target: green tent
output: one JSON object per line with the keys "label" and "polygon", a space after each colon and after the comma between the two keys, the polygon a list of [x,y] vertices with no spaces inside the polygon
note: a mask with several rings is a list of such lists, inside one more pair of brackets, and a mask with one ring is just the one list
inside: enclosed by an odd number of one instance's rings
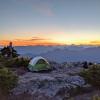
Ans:
{"label": "green tent", "polygon": [[48,62],[45,58],[38,56],[40,57],[36,57],[32,59],[29,63],[29,66],[28,67],[30,71],[39,71],[50,70],[51,68],[50,69],[50,64]]}

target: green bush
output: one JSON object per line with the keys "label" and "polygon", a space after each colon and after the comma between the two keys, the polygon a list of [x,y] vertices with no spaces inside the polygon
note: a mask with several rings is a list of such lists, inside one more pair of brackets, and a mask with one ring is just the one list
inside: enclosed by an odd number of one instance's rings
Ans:
{"label": "green bush", "polygon": [[18,52],[13,48],[15,47],[10,46],[6,46],[8,47],[5,47],[0,50],[0,54],[4,57],[7,58],[11,58],[18,57],[20,55],[16,53]]}
{"label": "green bush", "polygon": [[80,75],[85,78],[86,82],[87,82],[92,85],[100,88],[100,64],[94,64],[96,65],[92,65],[88,68],[90,69],[86,69],[81,72]]}
{"label": "green bush", "polygon": [[100,96],[96,95],[94,95],[92,100],[100,100]]}
{"label": "green bush", "polygon": [[18,79],[16,75],[14,75],[11,71],[6,68],[0,68],[0,90],[2,90],[4,92],[8,92],[17,85],[17,83]]}
{"label": "green bush", "polygon": [[19,67],[23,67],[27,68],[27,67],[29,63],[30,59],[26,58],[11,58],[13,59],[6,60],[4,64],[6,67],[14,67],[18,68]]}

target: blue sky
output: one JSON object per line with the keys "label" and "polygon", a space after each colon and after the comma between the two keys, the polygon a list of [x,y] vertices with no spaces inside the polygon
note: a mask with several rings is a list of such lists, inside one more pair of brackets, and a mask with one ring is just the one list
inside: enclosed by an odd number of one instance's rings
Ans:
{"label": "blue sky", "polygon": [[[60,41],[60,40],[64,42],[63,40],[68,40],[71,44],[71,41],[75,41],[79,40],[75,38],[75,36],[79,36],[80,40],[78,41],[93,41],[99,41],[100,39],[100,0],[0,0],[0,39],[3,40],[22,39],[29,39],[33,37],[40,37],[44,38],[44,37],[48,39],[49,38],[56,41]],[[63,38],[57,40],[56,36]]]}

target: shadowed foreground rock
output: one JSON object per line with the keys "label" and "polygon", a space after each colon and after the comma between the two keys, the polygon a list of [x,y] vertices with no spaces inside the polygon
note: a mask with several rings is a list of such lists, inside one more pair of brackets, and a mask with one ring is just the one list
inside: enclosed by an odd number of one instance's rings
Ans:
{"label": "shadowed foreground rock", "polygon": [[12,91],[12,95],[10,99],[11,100],[22,100],[22,98],[24,98],[23,100],[65,100],[67,99],[76,92],[76,89],[78,89],[84,86],[85,84],[85,82],[83,78],[79,76],[70,76],[67,74],[61,73],[63,74],[57,73],[55,74],[51,72],[52,73],[33,73],[29,72],[25,74],[24,75],[19,77],[19,82],[18,86],[14,89]]}

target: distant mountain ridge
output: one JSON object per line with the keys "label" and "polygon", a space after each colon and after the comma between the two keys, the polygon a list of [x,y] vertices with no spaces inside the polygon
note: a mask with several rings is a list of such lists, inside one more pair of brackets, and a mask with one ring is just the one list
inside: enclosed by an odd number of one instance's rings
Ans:
{"label": "distant mountain ridge", "polygon": [[88,48],[83,50],[78,51],[74,51],[73,49],[73,51],[69,50],[57,50],[43,54],[41,54],[42,56],[54,61],[60,62],[73,61],[71,62],[78,61],[89,61],[96,62],[100,62],[100,48],[90,48],[92,49]]}
{"label": "distant mountain ridge", "polygon": [[36,56],[42,56],[50,60],[55,61],[60,63],[68,61],[73,61],[71,62],[78,61],[89,61],[96,62],[100,62],[100,47],[94,47],[78,46],[24,46],[20,47],[15,47],[15,48],[18,52],[20,54],[23,56],[35,57]]}

